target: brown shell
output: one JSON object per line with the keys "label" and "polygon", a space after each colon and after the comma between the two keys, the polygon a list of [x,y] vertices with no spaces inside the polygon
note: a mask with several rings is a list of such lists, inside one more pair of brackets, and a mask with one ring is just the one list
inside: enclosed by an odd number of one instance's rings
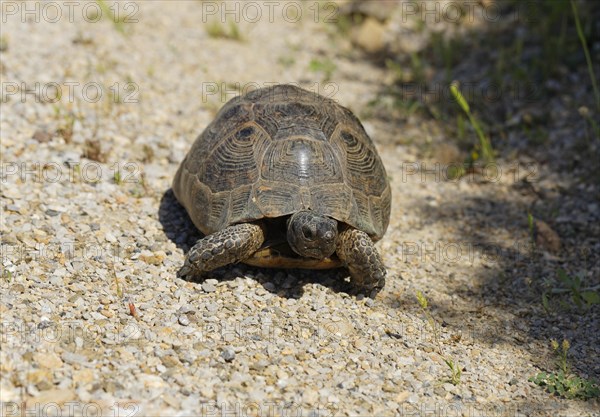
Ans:
{"label": "brown shell", "polygon": [[215,119],[196,140],[179,168],[173,183],[174,195],[186,209],[195,225],[206,235],[233,224],[288,215],[303,209],[310,209],[367,232],[375,241],[382,237],[388,227],[391,204],[391,192],[385,169],[374,145],[359,121],[349,110],[332,100],[291,85],[279,85],[257,90],[231,100],[220,110]]}

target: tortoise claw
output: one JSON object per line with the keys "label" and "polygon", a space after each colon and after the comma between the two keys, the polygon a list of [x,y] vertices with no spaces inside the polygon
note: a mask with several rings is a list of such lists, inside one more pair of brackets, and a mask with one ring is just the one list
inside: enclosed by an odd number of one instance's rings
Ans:
{"label": "tortoise claw", "polygon": [[179,270],[177,273],[177,278],[184,278],[190,275],[192,275],[193,270],[190,265],[184,264]]}
{"label": "tortoise claw", "polygon": [[382,289],[384,287],[378,287],[380,286],[373,288],[369,291],[369,293],[368,297],[372,299],[375,299],[377,295]]}
{"label": "tortoise claw", "polygon": [[355,295],[361,294],[368,298],[375,299],[378,294],[380,293],[384,286],[384,281],[382,284],[381,282],[376,286],[375,287],[369,286],[362,286],[354,287],[354,291],[351,292],[355,294],[357,294]]}

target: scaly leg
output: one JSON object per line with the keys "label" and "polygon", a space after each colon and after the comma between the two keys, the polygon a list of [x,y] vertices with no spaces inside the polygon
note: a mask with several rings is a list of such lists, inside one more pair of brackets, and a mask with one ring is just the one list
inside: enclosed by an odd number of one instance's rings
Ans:
{"label": "scaly leg", "polygon": [[249,223],[244,223],[231,226],[200,239],[190,250],[187,255],[184,264],[176,275],[181,278],[190,275],[199,275],[217,268],[223,266],[243,260],[249,257],[259,249],[263,243],[265,238],[265,233],[261,225]]}
{"label": "scaly leg", "polygon": [[349,270],[353,284],[357,290],[362,291],[368,296],[372,298],[382,289],[385,284],[386,270],[372,240],[366,233],[356,229],[350,228],[341,232],[339,236],[336,253]]}

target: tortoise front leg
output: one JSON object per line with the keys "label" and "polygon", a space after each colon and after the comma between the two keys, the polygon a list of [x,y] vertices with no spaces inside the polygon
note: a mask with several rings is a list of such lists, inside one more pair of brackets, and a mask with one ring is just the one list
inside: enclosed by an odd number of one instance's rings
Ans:
{"label": "tortoise front leg", "polygon": [[365,232],[355,229],[350,228],[343,231],[339,234],[336,252],[338,256],[350,271],[351,279],[356,289],[364,293],[372,298],[382,289],[385,283],[386,270],[372,240]]}
{"label": "tortoise front leg", "polygon": [[180,278],[190,275],[199,275],[225,265],[238,262],[249,257],[259,249],[263,243],[265,238],[265,234],[262,226],[257,224],[246,223],[231,226],[202,238],[191,248],[186,257],[184,264],[176,275]]}

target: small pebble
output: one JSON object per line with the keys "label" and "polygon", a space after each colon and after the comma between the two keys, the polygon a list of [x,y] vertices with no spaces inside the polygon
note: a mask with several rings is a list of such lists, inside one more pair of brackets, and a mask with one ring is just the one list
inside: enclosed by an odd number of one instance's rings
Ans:
{"label": "small pebble", "polygon": [[45,211],[45,214],[51,217],[54,217],[59,215],[61,213],[55,210],[49,209]]}
{"label": "small pebble", "polygon": [[188,326],[190,323],[190,321],[187,315],[185,314],[183,314],[178,317],[178,322],[183,326]]}
{"label": "small pebble", "polygon": [[204,292],[209,293],[215,292],[217,289],[217,288],[213,282],[209,282],[209,280],[206,281],[202,283],[202,288]]}
{"label": "small pebble", "polygon": [[223,349],[221,353],[221,357],[227,362],[232,362],[235,358],[235,352],[232,347],[227,347]]}

